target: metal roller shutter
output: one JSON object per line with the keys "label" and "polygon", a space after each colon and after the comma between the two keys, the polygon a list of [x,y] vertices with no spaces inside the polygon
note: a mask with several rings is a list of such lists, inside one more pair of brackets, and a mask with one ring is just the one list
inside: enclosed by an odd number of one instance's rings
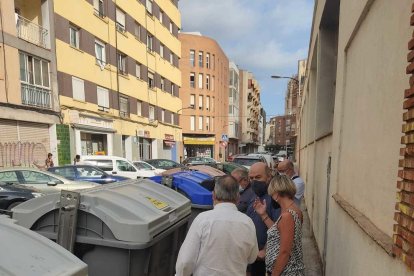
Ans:
{"label": "metal roller shutter", "polygon": [[18,129],[20,138],[20,142],[27,145],[29,142],[32,146],[28,149],[26,149],[29,158],[39,164],[44,165],[44,160],[45,160],[50,149],[49,131],[49,127],[47,124],[43,124],[27,122],[21,122],[20,120]]}
{"label": "metal roller shutter", "polygon": [[18,139],[17,126],[17,122],[12,120],[8,120],[0,119],[0,143],[4,144],[5,143],[16,142]]}

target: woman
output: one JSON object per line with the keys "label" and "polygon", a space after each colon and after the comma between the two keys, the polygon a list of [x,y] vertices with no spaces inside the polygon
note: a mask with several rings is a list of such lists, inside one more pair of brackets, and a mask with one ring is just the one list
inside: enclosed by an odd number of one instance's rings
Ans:
{"label": "woman", "polygon": [[301,238],[302,238],[302,224],[303,220],[302,213],[298,207],[294,204],[294,198],[296,191],[295,185],[287,176],[277,175],[271,181],[268,188],[268,192],[272,199],[280,205],[281,211],[281,215],[273,225],[266,211],[266,202],[262,202],[257,199],[254,204],[254,210],[258,213],[269,228],[267,234],[266,254],[265,258],[268,275],[299,276],[304,275],[304,269]]}

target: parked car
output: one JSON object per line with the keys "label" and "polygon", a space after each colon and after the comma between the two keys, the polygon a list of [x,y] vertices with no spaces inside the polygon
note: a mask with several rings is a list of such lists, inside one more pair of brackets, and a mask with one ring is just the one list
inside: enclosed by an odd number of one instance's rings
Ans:
{"label": "parked car", "polygon": [[79,181],[83,181],[94,182],[100,184],[104,184],[126,180],[129,178],[115,175],[111,175],[100,169],[96,167],[89,165],[68,165],[66,166],[52,167],[47,170],[53,173],[64,177],[70,180]]}
{"label": "parked car", "polygon": [[171,160],[165,159],[149,159],[151,160],[146,160],[144,161],[158,169],[160,169],[167,170],[175,168],[180,168],[185,166],[181,164]]}
{"label": "parked car", "polygon": [[133,164],[140,170],[142,170],[147,171],[149,176],[146,177],[151,177],[157,175],[158,175],[165,171],[164,169],[159,169],[144,161],[133,161]]}
{"label": "parked car", "polygon": [[24,168],[20,167],[18,168],[14,168],[0,169],[0,181],[9,184],[20,184],[26,186],[32,187],[38,190],[43,193],[49,193],[58,192],[63,189],[66,190],[70,190],[85,189],[95,187],[100,185],[95,183],[75,181],[69,180],[61,176],[45,171],[41,171],[36,169],[30,168]]}
{"label": "parked car", "polygon": [[194,165],[207,165],[216,166],[217,162],[217,161],[212,158],[206,157],[187,157],[182,163],[187,166]]}
{"label": "parked car", "polygon": [[38,197],[44,195],[35,189],[16,184],[7,184],[3,182],[0,182],[0,211],[5,210],[10,211],[14,207],[21,203],[33,198]]}
{"label": "parked car", "polygon": [[243,168],[241,169],[247,170],[245,166],[232,162],[224,162],[222,163],[217,165],[217,168],[227,174],[231,174],[232,171],[238,168]]}
{"label": "parked car", "polygon": [[125,177],[134,179],[139,178],[145,178],[149,177],[154,176],[154,172],[142,169],[137,168],[132,162],[125,158],[114,156],[94,155],[89,156],[81,156],[81,161],[85,164],[93,165],[113,175],[117,175]]}
{"label": "parked car", "polygon": [[250,156],[260,156],[264,157],[269,168],[273,169],[274,167],[274,163],[273,158],[270,154],[258,153],[251,153],[247,155]]}
{"label": "parked car", "polygon": [[244,156],[247,154],[237,154],[233,155],[227,157],[227,162],[232,162],[234,159],[235,158],[239,156]]}
{"label": "parked car", "polygon": [[237,164],[241,165],[248,169],[250,169],[250,166],[258,162],[263,162],[266,164],[267,164],[266,160],[263,156],[259,155],[255,155],[251,156],[248,155],[244,156],[239,156],[235,158],[233,162]]}

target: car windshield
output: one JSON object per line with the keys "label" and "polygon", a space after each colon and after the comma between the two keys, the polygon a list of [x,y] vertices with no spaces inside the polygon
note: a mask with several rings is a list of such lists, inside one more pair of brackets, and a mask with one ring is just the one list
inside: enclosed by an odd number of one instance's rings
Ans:
{"label": "car windshield", "polygon": [[79,175],[79,176],[84,177],[101,178],[105,173],[102,171],[93,167],[87,166],[77,166],[76,169]]}
{"label": "car windshield", "polygon": [[152,168],[149,164],[142,162],[134,162],[134,164],[138,169],[143,170],[151,170]]}
{"label": "car windshield", "polygon": [[261,162],[261,160],[260,159],[246,158],[235,158],[233,162],[237,164],[239,164],[245,166],[250,166],[254,164],[254,163]]}

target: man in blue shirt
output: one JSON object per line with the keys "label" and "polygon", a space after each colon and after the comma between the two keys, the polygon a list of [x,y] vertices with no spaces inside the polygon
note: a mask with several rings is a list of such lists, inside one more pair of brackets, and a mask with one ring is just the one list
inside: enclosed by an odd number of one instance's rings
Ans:
{"label": "man in blue shirt", "polygon": [[255,195],[251,200],[247,208],[246,215],[250,217],[255,225],[257,241],[258,241],[259,252],[257,260],[247,269],[251,276],[261,276],[266,275],[265,262],[264,263],[265,253],[265,247],[267,239],[267,232],[268,228],[260,216],[255,211],[253,207],[254,202],[257,197],[262,201],[266,201],[268,217],[265,220],[269,219],[274,223],[280,215],[280,207],[276,206],[274,202],[272,205],[272,200],[267,191],[268,186],[272,177],[270,168],[264,163],[259,162],[252,165],[249,171],[249,176],[251,187],[255,194]]}

